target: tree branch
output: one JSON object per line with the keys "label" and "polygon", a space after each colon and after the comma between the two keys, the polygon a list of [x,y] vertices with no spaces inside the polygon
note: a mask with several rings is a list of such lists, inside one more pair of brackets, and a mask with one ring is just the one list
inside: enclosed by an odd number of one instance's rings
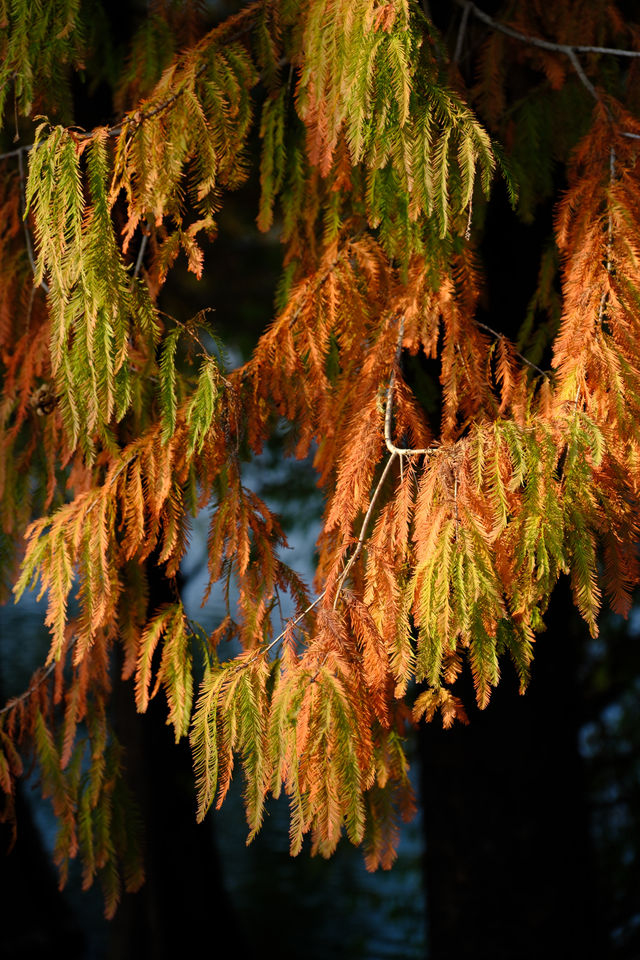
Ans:
{"label": "tree branch", "polygon": [[[587,90],[595,100],[601,102],[601,98],[596,89],[586,75],[577,57],[575,52],[572,48],[568,48],[566,52],[578,77]],[[611,116],[607,107],[607,112],[610,118]]]}
{"label": "tree branch", "polygon": [[640,57],[640,51],[589,45],[571,44],[563,44],[524,34],[495,19],[476,6],[471,0],[453,0],[458,5],[471,11],[475,17],[492,28],[524,43],[544,49],[563,53],[568,56],[572,53],[594,53],[606,55],[635,58]]}
{"label": "tree branch", "polygon": [[134,278],[138,276],[142,267],[143,262],[148,240],[148,233],[143,233],[141,242],[136,261],[133,273]]}
{"label": "tree branch", "polygon": [[55,669],[58,661],[53,661],[39,674],[34,682],[21,694],[8,700],[4,707],[0,708],[0,717],[14,709],[19,703],[27,699],[39,689],[43,683],[47,681]]}
{"label": "tree branch", "polygon": [[296,626],[324,597],[326,593],[326,588],[309,604],[305,610],[294,619],[289,620],[284,630],[263,649],[259,650],[254,657],[243,663],[238,664],[236,668],[238,670],[244,669],[261,657],[269,653],[272,648],[281,640],[285,637],[287,630]]}
{"label": "tree branch", "polygon": [[[636,58],[640,57],[640,51],[589,45],[571,44],[564,44],[546,40],[540,37],[525,34],[495,19],[486,13],[469,0],[453,0],[458,5],[463,7],[466,15],[470,12],[479,20],[491,28],[525,44],[546,50],[566,55],[570,61],[578,78],[593,98],[599,102],[603,102],[600,95],[585,73],[577,57],[576,53],[594,53],[619,57]],[[457,44],[454,61],[458,52]]]}
{"label": "tree branch", "polygon": [[392,452],[381,475],[372,497],[361,527],[356,547],[345,568],[342,573],[338,583],[334,600],[333,607],[335,609],[344,583],[349,572],[360,553],[365,540],[369,522],[376,502],[385,480],[394,461],[398,453]]}
{"label": "tree branch", "polygon": [[[130,112],[115,124],[107,127],[107,136],[112,137],[118,137],[126,127],[132,125],[136,128],[146,121],[164,111],[182,95],[187,87],[189,81],[186,79],[169,97],[144,112],[139,110]],[[236,31],[225,39],[224,35],[226,25],[224,22],[215,26],[208,36],[217,31],[222,35],[211,39],[211,44],[218,41],[227,45],[250,33],[254,26],[251,22],[241,29]],[[0,154],[0,161],[16,157],[21,158],[22,154],[33,149],[34,144],[28,144]],[[207,68],[206,60],[197,69],[193,77],[194,81],[200,78]],[[85,140],[93,136],[93,131],[77,135],[80,140]],[[257,12],[263,5],[259,0],[252,5]],[[282,66],[288,62],[286,58],[282,58],[278,63],[278,67]],[[258,80],[263,79],[262,74],[258,74]],[[247,13],[248,7],[243,13]]]}
{"label": "tree branch", "polygon": [[453,62],[457,64],[461,58],[463,45],[470,12],[471,12],[471,3],[465,3],[459,26],[453,58]]}
{"label": "tree branch", "polygon": [[404,329],[404,316],[400,321],[394,366],[392,372],[387,393],[387,397],[385,417],[384,432],[385,444],[392,455],[406,456],[415,455],[422,455],[430,453],[433,448],[415,449],[397,447],[392,440],[391,433],[393,393],[395,385],[395,370],[399,367]]}
{"label": "tree branch", "polygon": [[[34,278],[36,274],[36,266],[32,242],[28,224],[25,214],[25,177],[24,170],[23,151],[19,150],[18,156],[20,187],[20,208],[22,216],[26,247],[28,256]],[[49,286],[43,278],[38,285],[44,290],[45,294],[49,294]]]}
{"label": "tree branch", "polygon": [[[515,351],[515,354],[521,361],[540,374],[546,379],[550,379],[550,374],[539,367],[518,351]],[[504,339],[504,334],[500,333],[484,323],[477,321],[477,326],[489,333],[498,340]]]}

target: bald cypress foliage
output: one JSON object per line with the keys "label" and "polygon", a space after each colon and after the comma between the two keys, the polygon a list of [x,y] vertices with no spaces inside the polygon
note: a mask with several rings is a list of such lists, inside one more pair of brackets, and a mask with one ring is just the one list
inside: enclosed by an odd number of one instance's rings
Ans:
{"label": "bald cypress foliage", "polygon": [[[640,473],[640,209],[637,30],[609,3],[509,3],[493,18],[471,3],[453,4],[445,34],[410,0],[259,0],[208,31],[196,3],[155,3],[136,35],[124,74],[110,76],[119,122],[82,131],[73,125],[71,78],[99,53],[95,3],[48,4],[36,25],[28,3],[0,4],[0,102],[8,148],[0,159],[0,562],[5,599],[33,588],[46,597],[51,649],[28,688],[0,712],[0,781],[10,818],[14,785],[32,751],[60,825],[56,853],[63,882],[70,858],[81,857],[85,886],[99,878],[112,916],[123,888],[134,889],[144,880],[123,772],[126,761],[108,718],[113,685],[132,678],[137,710],[164,696],[176,740],[191,740],[200,819],[223,801],[237,765],[244,779],[249,839],[259,830],[269,795],[289,797],[293,855],[310,835],[312,851],[329,857],[343,834],[363,848],[368,868],[392,865],[401,821],[415,811],[403,740],[410,723],[468,721],[455,679],[470,669],[479,707],[487,707],[506,659],[514,661],[523,694],[549,598],[560,576],[569,576],[576,606],[594,636],[603,601],[626,616],[639,573],[636,551]],[[272,320],[246,364],[230,372],[206,346],[215,331],[206,312],[184,325],[159,311],[158,296],[180,255],[196,278],[215,268],[215,243],[205,259],[226,194],[253,178],[259,185],[256,226],[280,231],[284,274]],[[479,317],[484,275],[478,250],[492,195],[505,185],[518,215],[531,220],[539,197],[555,205],[554,238],[541,259],[539,282],[516,342]],[[243,462],[262,449],[281,419],[292,426],[291,456],[312,456],[325,504],[314,585],[305,584],[285,561],[286,538],[277,515],[243,482]],[[176,579],[197,510],[209,506],[208,593],[217,583],[238,599],[209,638],[186,616]],[[436,424],[407,373],[408,356],[434,370],[441,416]],[[149,614],[146,564],[153,560],[175,584],[174,596]],[[515,97],[506,80],[515,63],[535,79]],[[480,54],[468,85],[460,63],[471,36]],[[271,613],[287,593],[296,613],[279,627]],[[8,147],[14,123],[33,130],[29,146]],[[221,658],[221,637],[239,641],[237,657]],[[50,85],[69,91],[55,119]],[[194,656],[204,659],[204,676],[194,673]],[[554,164],[567,180],[558,194]]]}

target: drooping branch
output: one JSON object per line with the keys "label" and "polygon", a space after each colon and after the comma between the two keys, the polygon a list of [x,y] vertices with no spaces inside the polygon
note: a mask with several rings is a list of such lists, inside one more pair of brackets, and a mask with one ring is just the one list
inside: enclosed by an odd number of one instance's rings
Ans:
{"label": "drooping branch", "polygon": [[287,632],[297,626],[317,605],[322,600],[326,594],[326,588],[308,605],[306,609],[299,614],[293,619],[289,619],[284,630],[273,639],[265,648],[258,651],[255,656],[238,664],[238,669],[243,669],[253,663],[260,657],[267,655],[285,636]]}
{"label": "drooping branch", "polygon": [[141,270],[148,241],[148,233],[143,233],[133,273],[134,278],[135,277],[139,276]]}
{"label": "drooping branch", "polygon": [[536,36],[523,33],[497,20],[478,7],[470,0],[455,0],[458,6],[462,7],[464,11],[454,59],[455,62],[460,54],[461,35],[469,13],[473,13],[476,18],[491,28],[524,44],[553,52],[564,54],[569,60],[580,81],[594,99],[602,103],[602,98],[587,76],[577,57],[577,53],[593,53],[618,57],[635,58],[640,58],[640,51],[580,44],[564,44],[552,41]]}
{"label": "drooping branch", "polygon": [[[215,26],[208,34],[208,38],[211,42],[223,37],[225,45],[231,44],[250,33],[254,26],[252,22],[254,16],[264,5],[264,0],[256,0],[230,21],[226,21]],[[174,92],[159,103],[152,106],[147,111],[137,110],[132,110],[115,123],[107,127],[106,133],[110,137],[118,137],[127,126],[138,127],[146,121],[165,111],[186,92],[188,84],[185,80]],[[0,154],[0,161],[15,158],[21,159],[25,153],[29,153],[34,147],[33,143],[20,146]],[[206,70],[208,64],[204,62],[197,69],[193,77],[194,81],[200,78]],[[79,141],[89,139],[94,135],[94,130],[86,132],[78,132],[76,135]],[[239,18],[245,25],[234,31],[228,30]],[[203,48],[207,37],[196,45]]]}
{"label": "drooping branch", "polygon": [[546,40],[542,38],[525,34],[497,20],[479,8],[470,0],[455,0],[458,6],[468,9],[478,19],[495,30],[529,45],[556,52],[561,52],[568,56],[572,53],[593,53],[605,55],[634,58],[640,58],[640,51],[591,45],[565,44]]}

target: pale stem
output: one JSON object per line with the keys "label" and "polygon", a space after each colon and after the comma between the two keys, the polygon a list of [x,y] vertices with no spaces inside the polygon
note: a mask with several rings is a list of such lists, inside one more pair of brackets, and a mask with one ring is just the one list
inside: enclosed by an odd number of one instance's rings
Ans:
{"label": "pale stem", "polygon": [[[640,51],[590,45],[570,44],[563,44],[546,40],[540,37],[525,34],[495,19],[486,13],[469,0],[454,0],[458,5],[464,8],[465,14],[472,12],[475,17],[493,29],[525,44],[546,50],[563,54],[568,57],[577,76],[593,98],[600,102],[601,98],[596,89],[586,75],[577,57],[576,53],[594,53],[619,57],[640,58]],[[610,118],[609,110],[605,107]]]}
{"label": "pale stem", "polygon": [[259,650],[254,657],[244,663],[238,664],[237,669],[243,669],[261,657],[266,655],[277,643],[283,639],[288,629],[295,627],[323,598],[326,593],[326,588],[313,600],[305,610],[294,619],[290,621],[282,632],[263,649]]}
{"label": "pale stem", "polygon": [[589,45],[571,44],[563,44],[524,34],[495,19],[476,6],[471,0],[454,0],[457,4],[469,10],[480,20],[492,28],[522,42],[548,50],[564,53],[568,56],[570,52],[593,53],[624,57],[636,58],[640,57],[640,51]]}
{"label": "pale stem", "polygon": [[457,64],[461,58],[463,45],[470,12],[471,12],[471,3],[465,3],[458,31],[455,49],[453,57],[453,62]]}
{"label": "pale stem", "polygon": [[[543,370],[527,358],[521,353],[515,350],[515,355],[524,363],[537,372],[542,375],[545,379],[549,379],[549,373]],[[503,334],[500,333],[484,323],[477,321],[477,326],[489,333],[498,340],[505,339]]]}
{"label": "pale stem", "polygon": [[54,661],[49,664],[41,675],[37,678],[36,682],[31,685],[20,695],[9,700],[4,707],[0,709],[0,717],[12,710],[21,702],[25,700],[38,690],[43,683],[48,680],[55,669],[58,661]]}
{"label": "pale stem", "polygon": [[349,572],[360,553],[364,544],[369,523],[378,497],[386,478],[398,452],[392,452],[381,475],[375,490],[371,498],[370,504],[363,521],[355,549],[340,577],[337,587],[333,605],[335,611],[337,603],[344,583]]}
{"label": "pale stem", "polygon": [[399,365],[402,348],[402,344],[404,331],[404,317],[400,320],[399,327],[396,354],[387,393],[387,397],[384,428],[384,437],[387,448],[391,454],[400,456],[423,455],[432,452],[432,448],[415,449],[398,447],[393,443],[391,435],[393,395],[395,384],[395,373],[396,369]]}
{"label": "pale stem", "polygon": [[142,267],[148,241],[148,234],[144,233],[142,236],[142,238],[135,265],[133,274],[135,278],[138,276]]}
{"label": "pale stem", "polygon": [[[27,220],[25,216],[25,180],[23,154],[23,149],[20,149],[17,154],[18,158],[20,186],[20,204],[27,252],[33,275],[36,276],[36,266],[31,236]],[[49,286],[43,278],[39,285],[45,293],[49,293]]]}

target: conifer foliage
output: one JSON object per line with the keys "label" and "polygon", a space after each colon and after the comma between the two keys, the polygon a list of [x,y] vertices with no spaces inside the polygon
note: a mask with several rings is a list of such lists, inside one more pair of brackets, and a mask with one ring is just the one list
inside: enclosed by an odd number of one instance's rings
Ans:
{"label": "conifer foliage", "polygon": [[[37,4],[0,4],[0,102],[8,146],[0,161],[0,555],[4,600],[33,588],[46,597],[50,652],[27,689],[0,712],[0,781],[9,818],[14,787],[32,750],[60,825],[56,853],[63,882],[70,858],[81,857],[86,887],[99,877],[111,915],[124,887],[134,890],[144,879],[126,788],[126,759],[109,721],[112,687],[129,680],[140,713],[157,694],[167,699],[167,722],[192,744],[199,819],[223,801],[237,762],[244,778],[249,839],[260,829],[267,796],[287,795],[293,854],[310,834],[312,851],[329,857],[342,835],[363,846],[368,868],[391,866],[400,824],[415,808],[402,741],[410,724],[440,715],[445,726],[468,719],[454,683],[470,669],[479,707],[487,706],[506,658],[513,660],[523,693],[549,597],[560,575],[570,576],[576,605],[594,636],[603,595],[624,615],[639,574],[636,552],[640,450],[640,208],[637,32],[609,2],[511,2],[492,17],[472,3],[451,4],[443,34],[414,0],[258,0],[208,31],[198,3],[157,0],[141,23],[123,71],[108,77],[96,3]],[[225,371],[205,313],[185,325],[159,311],[158,295],[180,254],[196,278],[215,267],[215,243],[204,259],[225,194],[253,177],[259,182],[258,229],[277,229],[283,245],[283,276],[272,321],[245,365]],[[518,343],[483,322],[480,242],[491,193],[506,184],[517,214],[531,220],[538,199],[555,201],[555,229]],[[282,420],[289,426],[291,456],[312,458],[325,503],[315,584],[306,586],[282,558],[286,538],[277,516],[243,481],[243,462],[260,450]],[[209,638],[185,615],[176,579],[196,513],[209,507],[209,584],[238,599]],[[119,121],[84,131],[73,125],[73,74],[83,68],[111,84]],[[427,407],[408,374],[408,360],[436,372],[440,415]],[[174,592],[159,609],[148,609],[148,565],[158,564]],[[526,65],[532,86],[512,102],[504,80],[513,64]],[[286,592],[296,613],[279,627],[272,613]],[[566,173],[566,189],[555,198],[554,163]],[[222,638],[239,641],[237,657],[222,656]],[[52,84],[68,93],[51,102]]]}

